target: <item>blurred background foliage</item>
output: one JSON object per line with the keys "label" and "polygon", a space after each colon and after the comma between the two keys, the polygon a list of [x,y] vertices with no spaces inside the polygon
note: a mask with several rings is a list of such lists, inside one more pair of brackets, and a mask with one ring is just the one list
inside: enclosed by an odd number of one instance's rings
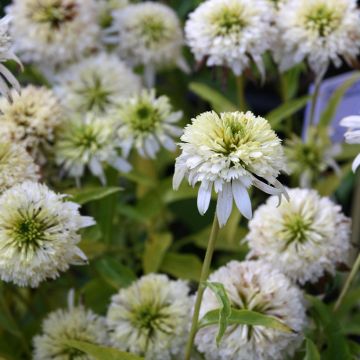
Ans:
{"label": "blurred background foliage", "polygon": [[[42,283],[38,289],[19,288],[11,284],[0,283],[0,355],[9,360],[30,358],[32,336],[40,331],[41,321],[49,311],[65,306],[67,293],[70,288],[76,289],[77,295],[85,305],[103,315],[109,303],[110,296],[144,273],[160,271],[175,277],[191,280],[194,288],[198,279],[210,229],[215,202],[205,216],[200,216],[196,207],[196,191],[184,183],[178,192],[173,192],[171,185],[175,155],[163,151],[156,162],[136,158],[132,159],[136,171],[124,176],[119,184],[113,170],[109,169],[107,175],[109,182],[107,188],[101,189],[96,181],[79,191],[74,191],[72,182],[54,180],[53,185],[57,190],[75,195],[73,200],[83,204],[82,212],[91,214],[97,220],[97,225],[85,231],[80,246],[89,257],[90,266],[73,267],[56,280]],[[183,126],[199,113],[212,109],[219,111],[238,107],[235,80],[230,72],[200,67],[187,76],[178,70],[165,71],[158,76],[157,93],[169,96],[175,109],[184,111]],[[308,99],[304,98],[313,79],[304,66],[297,67],[283,77],[287,90],[279,86],[279,76],[274,65],[267,60],[268,71],[265,83],[261,84],[253,72],[248,72],[245,95],[249,109],[258,115],[272,114],[271,118],[279,135],[284,138],[288,134],[283,117],[286,113],[286,107],[272,113],[283,101],[287,102],[294,98],[303,100],[290,108],[291,118],[291,131],[300,134],[302,128],[304,105]],[[247,233],[246,223],[235,210],[227,226],[221,230],[212,267],[217,268],[232,259],[243,260],[248,249],[240,242]],[[319,182],[318,190],[324,195],[334,195],[349,217],[354,210],[355,198],[360,205],[360,192],[348,164],[358,149],[352,149],[348,154],[341,154],[347,167],[341,178],[329,174],[326,181]],[[360,311],[354,312],[360,297],[360,283],[358,282],[347,295],[339,314],[341,325],[350,337],[352,346],[359,352],[360,324]],[[327,291],[326,302],[338,297],[340,281],[344,280],[342,274],[333,279],[323,279],[309,290],[315,295]],[[202,1],[196,0],[172,0],[163,2],[173,7],[184,22],[188,13]],[[28,65],[23,73],[18,73],[18,78],[23,85],[29,83],[42,84],[44,80],[38,70]],[[253,208],[264,201],[265,195],[254,188]],[[330,68],[326,76],[331,76],[351,70],[344,66],[338,69]],[[197,68],[188,48],[184,48],[189,64]],[[10,1],[1,0],[0,13]]]}

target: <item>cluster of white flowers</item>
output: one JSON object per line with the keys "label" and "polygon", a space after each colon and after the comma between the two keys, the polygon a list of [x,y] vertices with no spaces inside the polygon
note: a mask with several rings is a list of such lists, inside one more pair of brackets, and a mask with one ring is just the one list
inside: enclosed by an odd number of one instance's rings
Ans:
{"label": "cluster of white flowers", "polygon": [[119,129],[117,134],[124,157],[128,156],[132,148],[136,148],[139,154],[144,157],[154,158],[162,144],[168,151],[175,151],[176,146],[172,136],[179,137],[182,133],[182,129],[173,124],[177,122],[182,118],[182,111],[173,112],[170,103],[169,98],[165,96],[156,97],[155,90],[144,90],[137,96],[132,97],[125,101],[115,110],[114,114],[120,123]]}
{"label": "cluster of white flowers", "polygon": [[[199,350],[205,354],[207,360],[247,360],[251,359],[264,360],[275,360],[284,359],[294,354],[295,350],[302,344],[302,332],[306,323],[305,309],[303,296],[300,290],[292,284],[288,278],[270,265],[259,261],[248,261],[242,262],[232,261],[210,275],[209,281],[222,283],[234,309],[243,309],[255,311],[274,317],[294,331],[288,333],[275,329],[265,327],[235,324],[230,324],[227,328],[219,346],[217,346],[215,341],[218,330],[218,325],[205,327],[199,330],[195,341]],[[205,291],[200,313],[200,318],[208,312],[219,308],[219,303],[213,292],[207,288]]]}
{"label": "cluster of white flowers", "polygon": [[[193,119],[191,124],[186,126],[182,136],[180,146],[183,152],[176,160],[173,184],[176,190],[185,176],[193,187],[197,182],[201,182],[197,201],[199,212],[204,215],[209,206],[213,185],[218,197],[216,211],[220,226],[224,225],[229,217],[232,209],[233,197],[240,212],[248,219],[252,217],[251,203],[247,188],[253,185],[267,193],[281,196],[286,191],[276,178],[284,168],[285,159],[280,140],[264,118],[256,117],[250,112],[226,112],[219,115],[214,112],[206,112]],[[271,186],[263,182],[260,178],[265,179]]]}
{"label": "cluster of white flowers", "polygon": [[8,12],[12,19],[11,34],[14,40],[14,47],[21,59],[27,62],[34,62],[48,66],[62,65],[66,62],[73,61],[77,59],[85,53],[97,46],[100,28],[97,22],[97,5],[95,0],[14,0],[12,5],[7,8]]}
{"label": "cluster of white flowers", "polygon": [[83,113],[91,111],[98,113],[103,113],[108,112],[123,99],[135,94],[139,91],[141,86],[140,79],[115,56],[104,53],[87,58],[67,68],[56,76],[56,84],[55,91],[65,107],[71,111]]}
{"label": "cluster of white flowers", "polygon": [[4,98],[0,98],[0,119],[1,133],[0,138],[20,143],[32,153],[37,159],[48,144],[54,140],[54,134],[55,128],[61,123],[62,108],[58,100],[53,91],[44,87],[37,87],[29,85],[21,89],[21,94],[17,94],[14,90],[12,93],[13,102],[9,102]]}
{"label": "cluster of white flowers", "polygon": [[121,289],[118,294],[114,295],[108,310],[106,319],[110,330],[110,340],[113,346],[144,356],[146,360],[158,359],[169,360],[181,355],[188,333],[188,328],[190,321],[192,301],[188,294],[189,288],[186,282],[180,280],[174,281],[168,279],[165,275],[149,274],[141,278],[129,287],[125,289]]}
{"label": "cluster of white flowers", "polygon": [[348,264],[351,247],[350,240],[350,220],[342,214],[340,206],[336,205],[328,197],[320,197],[316,190],[300,189],[289,189],[290,202],[285,201],[278,207],[276,197],[270,197],[265,204],[260,206],[256,211],[253,218],[249,223],[250,232],[247,237],[248,244],[251,250],[249,256],[258,257],[268,262],[274,267],[279,269],[291,279],[302,284],[309,281],[315,282],[326,272],[334,275],[337,264]]}
{"label": "cluster of white flowers", "polygon": [[104,162],[118,170],[124,172],[128,172],[131,168],[130,164],[120,157],[116,149],[117,145],[116,136],[116,123],[113,119],[97,116],[92,113],[88,113],[84,116],[80,115],[71,117],[67,120],[65,120],[58,133],[55,144],[55,149],[56,163],[62,167],[64,173],[75,178],[80,185],[80,179],[83,175],[86,167],[88,167],[92,174],[100,179],[104,185],[106,180],[103,168]]}
{"label": "cluster of white flowers", "polygon": [[79,205],[72,202],[64,201],[64,196],[56,194],[44,185],[28,181],[26,181],[5,191],[0,197],[0,278],[5,281],[10,281],[21,286],[37,287],[39,283],[49,278],[53,279],[58,277],[60,271],[68,270],[69,264],[83,264],[87,262],[86,256],[77,246],[80,240],[79,229],[95,224],[91,217],[81,216],[78,211]]}
{"label": "cluster of white flowers", "polygon": [[326,70],[331,61],[338,67],[341,63],[341,57],[349,61],[355,59],[360,52],[360,10],[358,9],[356,0],[305,0],[301,1],[289,0],[282,5],[277,16],[277,25],[279,29],[280,38],[275,55],[281,70],[285,70],[305,60],[318,77],[322,76]]}
{"label": "cluster of white flowers", "polygon": [[207,0],[202,4],[190,15],[185,27],[186,37],[188,43],[197,61],[206,60],[207,66],[226,66],[231,68],[236,75],[240,75],[243,71],[249,67],[252,60],[256,64],[262,76],[266,75],[262,57],[265,52],[270,49],[276,32],[271,25],[271,6],[266,0]]}

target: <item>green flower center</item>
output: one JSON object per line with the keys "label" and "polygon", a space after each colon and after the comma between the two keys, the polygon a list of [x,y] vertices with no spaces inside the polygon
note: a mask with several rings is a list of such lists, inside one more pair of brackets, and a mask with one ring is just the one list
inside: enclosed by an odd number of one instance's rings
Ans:
{"label": "green flower center", "polygon": [[284,250],[291,244],[295,242],[298,243],[303,243],[307,241],[308,237],[308,233],[311,229],[311,221],[306,219],[300,214],[289,214],[285,219],[283,226],[283,228],[280,233],[280,237],[286,242]]}
{"label": "green flower center", "polygon": [[130,122],[133,129],[142,132],[153,132],[157,125],[160,121],[160,116],[157,109],[151,105],[146,103],[138,104],[131,117]]}
{"label": "green flower center", "polygon": [[228,35],[230,33],[242,32],[241,31],[247,24],[243,17],[242,10],[238,9],[224,8],[221,12],[217,13],[212,17],[211,22],[216,25],[216,36]]}
{"label": "green flower center", "polygon": [[39,23],[45,23],[49,24],[51,28],[59,28],[63,23],[71,21],[76,17],[77,13],[77,8],[76,3],[71,3],[64,5],[61,0],[55,0],[49,3],[39,0],[34,7],[30,12],[32,20]]}
{"label": "green flower center", "polygon": [[310,12],[306,17],[306,22],[308,28],[317,32],[320,37],[324,37],[328,35],[334,31],[338,27],[340,20],[339,16],[333,10],[323,5],[311,10],[311,14]]}
{"label": "green flower center", "polygon": [[155,17],[150,17],[150,16],[142,19],[141,28],[141,32],[142,36],[146,39],[146,43],[148,47],[152,44],[156,44],[159,43],[163,40],[166,35],[166,27],[164,23]]}
{"label": "green flower center", "polygon": [[84,149],[84,151],[92,150],[96,150],[101,147],[101,144],[99,144],[97,135],[93,130],[92,128],[82,128],[78,135],[75,139],[75,143],[76,147]]}
{"label": "green flower center", "polygon": [[93,109],[98,109],[103,113],[106,109],[107,105],[111,104],[110,98],[111,92],[103,88],[102,82],[98,77],[94,76],[92,83],[85,83],[85,87],[76,91],[78,94],[84,97],[84,103],[81,110],[86,111],[95,110]]}

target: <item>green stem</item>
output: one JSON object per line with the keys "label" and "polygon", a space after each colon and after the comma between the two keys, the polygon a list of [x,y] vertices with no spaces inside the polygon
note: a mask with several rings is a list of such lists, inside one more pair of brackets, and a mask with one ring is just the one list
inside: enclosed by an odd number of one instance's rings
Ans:
{"label": "green stem", "polygon": [[238,104],[240,111],[245,111],[248,109],[245,96],[245,84],[244,77],[241,75],[237,76],[236,77],[236,86],[237,92]]}
{"label": "green stem", "polygon": [[310,130],[310,128],[314,125],[315,117],[315,111],[319,95],[321,82],[322,79],[317,79],[316,81],[315,79],[314,90],[312,97],[312,100],[310,114],[310,120],[307,131],[306,132],[306,141],[308,138],[308,134]]}
{"label": "green stem", "polygon": [[188,340],[186,347],[186,351],[185,360],[190,360],[190,358],[197,329],[198,322],[201,304],[203,295],[205,288],[204,284],[207,279],[209,275],[211,262],[215,247],[215,245],[219,230],[219,226],[218,219],[215,213],[208,244],[205,256],[202,267],[198,290],[195,303],[193,316],[191,328]]}
{"label": "green stem", "polygon": [[[355,197],[353,201],[352,221],[353,225],[352,232],[352,242],[355,246],[359,246],[360,232],[360,228],[358,220],[360,219],[360,176],[358,175],[356,179]],[[350,273],[346,281],[334,308],[335,312],[339,308],[353,281],[360,268],[360,253],[359,253],[353,265]]]}

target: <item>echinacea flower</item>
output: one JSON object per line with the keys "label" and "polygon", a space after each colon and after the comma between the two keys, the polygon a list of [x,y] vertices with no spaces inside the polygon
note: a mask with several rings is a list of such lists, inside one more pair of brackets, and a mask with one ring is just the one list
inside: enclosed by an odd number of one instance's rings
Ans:
{"label": "echinacea flower", "polygon": [[[348,128],[347,132],[345,134],[345,139],[347,143],[352,144],[360,144],[360,116],[357,116],[353,115],[355,116],[348,116],[341,120],[340,125]],[[360,164],[360,155],[359,153],[353,162],[352,167],[353,172],[357,172],[356,171]]]}
{"label": "echinacea flower", "polygon": [[99,178],[103,185],[106,183],[105,173],[103,168],[106,163],[121,172],[128,172],[132,167],[117,153],[116,124],[114,120],[104,117],[98,116],[92,113],[88,113],[84,116],[81,115],[69,117],[63,124],[57,133],[55,144],[55,151],[56,163],[61,167],[63,172],[70,177],[74,177],[78,184],[87,167],[93,175]]}
{"label": "echinacea flower", "polygon": [[54,90],[63,104],[68,110],[82,113],[87,112],[107,113],[117,104],[124,99],[139,92],[141,86],[139,77],[134,74],[123,62],[113,55],[109,55],[105,53],[100,54],[87,58],[67,68],[56,76],[55,80],[57,85]]}
{"label": "echinacea flower", "polygon": [[39,283],[47,279],[54,279],[58,277],[60,272],[67,270],[70,264],[80,265],[87,262],[86,256],[77,246],[81,239],[78,231],[82,228],[93,225],[94,221],[91,217],[81,216],[78,210],[79,205],[64,200],[64,195],[57,194],[49,189],[44,185],[30,181],[26,181],[5,191],[0,197],[0,277],[3,281],[12,282],[20,286],[38,287]]}
{"label": "echinacea flower", "polygon": [[34,162],[33,158],[27,152],[23,146],[9,141],[0,141],[0,193],[13,186],[28,180],[37,181],[39,178],[39,168]]}
{"label": "echinacea flower", "polygon": [[[236,324],[229,324],[218,347],[215,340],[218,330],[218,325],[207,326],[198,331],[195,342],[199,351],[204,353],[207,360],[247,360],[251,359],[262,360],[277,360],[286,359],[294,354],[295,350],[301,345],[306,318],[303,295],[299,289],[284,275],[270,265],[260,261],[232,261],[210,275],[209,281],[223,284],[231,303],[232,308],[240,310],[244,309],[259,312],[264,315],[272,316],[294,331],[289,333],[267,327]],[[200,314],[200,319],[208,312],[219,308],[219,303],[213,292],[207,288],[204,293]]]}
{"label": "echinacea flower", "polygon": [[271,16],[272,10],[271,6],[267,1],[261,0],[207,0],[199,5],[190,15],[185,27],[185,32],[187,41],[197,61],[205,60],[208,66],[225,66],[231,68],[236,75],[240,75],[245,69],[249,68],[252,62],[255,62],[262,76],[265,77],[265,70],[262,57],[265,52],[270,49],[275,32],[274,28],[271,25]]}
{"label": "echinacea flower", "polygon": [[53,91],[44,87],[37,87],[29,85],[21,89],[21,95],[12,90],[12,96],[13,102],[8,102],[5,98],[0,98],[0,137],[4,139],[20,143],[29,150],[34,157],[38,158],[53,140],[55,128],[60,124],[62,115],[62,108],[58,100]]}
{"label": "echinacea flower", "polygon": [[[247,190],[252,184],[266,193],[282,196],[286,191],[277,179],[280,171],[285,170],[285,159],[280,140],[264,118],[256,117],[250,112],[226,112],[219,115],[214,112],[205,112],[193,119],[191,124],[186,126],[179,145],[183,153],[176,159],[173,186],[176,190],[185,176],[193,187],[197,182],[201,183],[198,194],[197,203],[200,214],[204,214],[209,206],[213,186],[218,196],[216,212],[220,226],[224,225],[231,213],[233,200],[241,213],[248,219],[252,216],[251,202]],[[262,179],[266,180],[270,185],[264,183]]]}
{"label": "echinacea flower", "polygon": [[100,31],[100,27],[97,22],[97,5],[95,0],[14,0],[7,10],[12,19],[10,31],[14,41],[14,48],[22,59],[27,62],[33,62],[48,65],[57,66],[77,59],[91,49],[96,47]]}
{"label": "echinacea flower", "polygon": [[176,147],[173,137],[179,137],[183,130],[173,124],[177,122],[182,118],[182,111],[173,112],[168,96],[162,96],[156,97],[155,90],[143,90],[138,96],[134,96],[122,102],[120,106],[115,110],[113,116],[121,122],[117,134],[119,142],[125,157],[128,156],[132,148],[135,148],[142,157],[154,158],[161,145],[170,151],[175,151]]}
{"label": "echinacea flower", "polygon": [[93,357],[82,352],[67,345],[66,342],[71,340],[87,342],[98,345],[107,345],[108,341],[108,337],[106,323],[104,318],[99,316],[89,309],[87,309],[82,305],[75,306],[70,292],[68,309],[59,309],[48,314],[42,324],[42,333],[34,337],[33,342],[34,347],[33,356],[33,360],[67,360],[71,359],[76,360],[93,360]]}
{"label": "echinacea flower", "polygon": [[359,25],[360,17],[360,11],[358,10],[356,0],[304,0],[302,1],[288,1],[284,3],[279,12],[277,18],[277,24],[280,36],[279,47],[275,49],[275,56],[280,65],[280,70],[286,70],[299,63],[305,59],[318,78],[322,77],[331,61],[336,67],[340,66],[342,62],[342,58],[350,62],[355,59],[360,52],[360,29]]}
{"label": "echinacea flower", "polygon": [[269,263],[272,267],[277,268],[291,279],[302,284],[309,281],[315,282],[326,273],[334,274],[338,263],[348,264],[351,247],[350,240],[350,220],[341,211],[341,207],[332,202],[329,198],[320,196],[315,190],[301,189],[288,189],[290,201],[284,202],[278,207],[276,197],[270,197],[265,204],[260,206],[256,211],[253,218],[249,223],[250,231],[246,238],[251,251],[249,256],[259,258]]}
{"label": "echinacea flower", "polygon": [[21,62],[15,54],[12,49],[12,41],[8,30],[10,18],[7,16],[0,19],[0,94],[4,95],[9,99],[11,99],[11,95],[8,83],[14,87],[20,93],[20,86],[17,80],[14,76],[2,63],[8,60],[13,60],[22,66]]}
{"label": "echinacea flower", "polygon": [[163,4],[148,1],[143,3],[131,4],[113,13],[114,20],[111,29],[115,34],[112,40],[118,47],[118,51],[121,58],[125,60],[133,66],[140,65],[144,65],[145,69],[145,73],[148,85],[152,86],[153,79],[155,70],[176,65],[183,70],[187,71],[187,66],[181,53],[183,42],[183,37],[179,19],[174,11],[169,7]]}
{"label": "echinacea flower", "polygon": [[121,290],[113,297],[107,313],[107,322],[110,332],[110,341],[114,347],[144,356],[146,360],[160,359],[165,360],[170,360],[180,356],[186,342],[190,320],[192,301],[188,294],[189,288],[185,281],[179,280],[175,281],[169,280],[166,275],[150,274],[142,277],[127,288]]}

